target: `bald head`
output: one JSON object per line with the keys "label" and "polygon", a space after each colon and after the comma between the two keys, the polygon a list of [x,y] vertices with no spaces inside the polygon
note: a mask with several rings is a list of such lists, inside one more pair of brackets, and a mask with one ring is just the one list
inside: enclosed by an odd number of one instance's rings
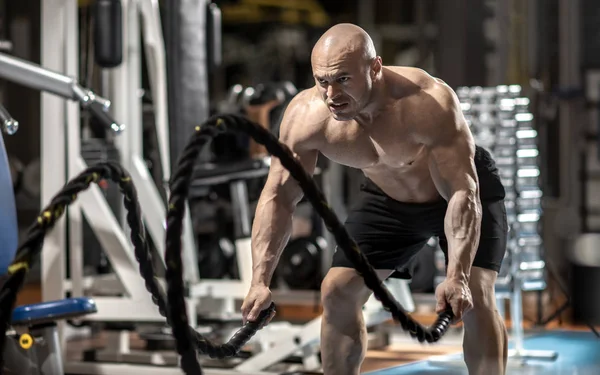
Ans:
{"label": "bald head", "polygon": [[358,59],[369,62],[376,57],[376,53],[373,42],[365,30],[353,24],[347,23],[342,23],[334,26],[327,30],[316,43],[312,51],[311,60],[313,64],[318,61],[327,60],[334,60],[350,58],[354,59]]}
{"label": "bald head", "polygon": [[369,104],[374,82],[380,82],[382,69],[381,58],[376,55],[375,49],[371,37],[361,28],[352,24],[345,23],[333,26],[323,34],[314,46],[311,57],[311,63],[317,89],[323,100],[328,106],[334,118],[341,120],[348,120],[354,118],[364,108]]}

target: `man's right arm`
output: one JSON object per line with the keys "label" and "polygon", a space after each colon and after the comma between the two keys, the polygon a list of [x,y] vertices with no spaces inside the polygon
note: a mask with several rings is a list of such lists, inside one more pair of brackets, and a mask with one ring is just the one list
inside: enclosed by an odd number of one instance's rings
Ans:
{"label": "man's right arm", "polygon": [[[303,194],[302,190],[290,174],[281,164],[278,158],[272,158],[269,176],[258,201],[252,231],[252,259],[253,267],[252,285],[268,287],[282,252],[291,235],[293,213]],[[305,92],[296,96],[288,106],[282,120],[280,128],[280,141],[288,146],[294,153],[297,159],[310,175],[314,172],[318,155],[312,135],[314,129],[311,129],[310,116],[307,112],[310,107],[306,100],[307,93]]]}

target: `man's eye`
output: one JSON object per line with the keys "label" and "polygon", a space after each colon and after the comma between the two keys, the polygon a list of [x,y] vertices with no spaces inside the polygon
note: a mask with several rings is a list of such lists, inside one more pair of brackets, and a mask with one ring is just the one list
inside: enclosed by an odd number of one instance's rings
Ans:
{"label": "man's eye", "polygon": [[338,82],[342,83],[348,81],[349,79],[349,77],[342,77],[338,79]]}
{"label": "man's eye", "polygon": [[317,80],[319,84],[323,84],[322,85],[327,83],[326,80],[323,79],[319,79]]}

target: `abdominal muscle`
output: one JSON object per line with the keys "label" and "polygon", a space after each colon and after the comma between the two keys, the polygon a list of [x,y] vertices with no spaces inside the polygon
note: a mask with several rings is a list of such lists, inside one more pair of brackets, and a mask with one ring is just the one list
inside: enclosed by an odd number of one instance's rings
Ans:
{"label": "abdominal muscle", "polygon": [[424,174],[421,168],[408,172],[401,172],[384,168],[368,168],[362,170],[366,177],[372,181],[386,194],[397,201],[411,203],[426,203],[439,201],[443,199],[438,192],[427,170]]}

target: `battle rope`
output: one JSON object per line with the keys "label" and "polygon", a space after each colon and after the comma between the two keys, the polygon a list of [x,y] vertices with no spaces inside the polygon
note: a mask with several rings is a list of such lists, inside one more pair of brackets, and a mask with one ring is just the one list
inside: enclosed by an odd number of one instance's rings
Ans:
{"label": "battle rope", "polygon": [[[173,319],[172,329],[178,353],[182,356],[182,363],[191,368],[193,363],[197,361],[193,347],[193,340],[188,327],[188,319],[185,305],[181,249],[181,240],[184,210],[195,162],[202,148],[217,134],[228,129],[244,132],[249,135],[258,143],[264,145],[271,155],[278,158],[303,190],[305,196],[323,219],[326,226],[334,236],[338,246],[346,255],[364,279],[366,286],[372,290],[375,296],[400,324],[402,328],[419,341],[436,342],[445,334],[453,318],[451,311],[441,313],[431,328],[425,328],[410,317],[393,297],[378,277],[375,271],[330,207],[312,178],[295,159],[291,151],[271,133],[259,125],[241,116],[235,115],[222,115],[211,118],[201,126],[197,127],[195,132],[184,149],[171,177],[170,186],[169,207],[167,215],[166,246],[165,258],[167,266],[166,274],[169,315],[178,319]],[[199,372],[188,372],[184,369],[188,375],[197,375]]]}
{"label": "battle rope", "polygon": [[[9,325],[17,294],[23,284],[27,273],[36,257],[41,251],[45,237],[64,213],[67,207],[75,201],[78,194],[88,188],[91,183],[96,183],[102,180],[111,180],[118,183],[121,193],[125,196],[123,201],[127,212],[126,218],[131,230],[130,237],[134,247],[135,256],[139,264],[139,270],[145,282],[146,287],[151,294],[153,301],[159,308],[160,314],[165,317],[170,325],[180,322],[177,315],[173,320],[168,314],[166,293],[155,277],[152,255],[146,240],[147,234],[141,218],[141,212],[136,190],[128,173],[116,163],[106,162],[92,166],[70,181],[59,191],[41,213],[34,224],[29,228],[27,236],[20,246],[13,261],[8,270],[9,277],[0,291],[0,324]],[[275,306],[271,306],[268,310],[263,311],[256,322],[249,322],[237,332],[233,336],[225,345],[215,345],[198,333],[191,327],[185,325],[185,329],[200,352],[214,358],[224,358],[236,355],[242,346],[246,344],[273,311]],[[200,374],[200,368],[193,363],[187,364],[181,363],[185,367],[186,374],[195,369],[194,374]],[[0,353],[4,351],[5,337],[4,333],[0,338]],[[2,369],[3,359],[0,354],[0,370]]]}

